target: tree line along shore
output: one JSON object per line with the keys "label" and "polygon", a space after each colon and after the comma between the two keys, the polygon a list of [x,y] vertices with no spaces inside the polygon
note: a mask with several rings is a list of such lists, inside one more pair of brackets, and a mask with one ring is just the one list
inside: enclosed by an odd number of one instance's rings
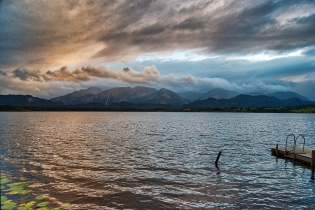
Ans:
{"label": "tree line along shore", "polygon": [[120,108],[95,108],[73,107],[53,107],[31,106],[18,106],[4,105],[0,105],[0,111],[5,112],[17,112],[40,111],[116,111],[139,112],[156,112],[160,111],[165,112],[233,112],[256,113],[315,113],[315,106],[309,106],[287,107],[240,107],[218,108],[183,108],[168,106],[152,106],[148,107]]}

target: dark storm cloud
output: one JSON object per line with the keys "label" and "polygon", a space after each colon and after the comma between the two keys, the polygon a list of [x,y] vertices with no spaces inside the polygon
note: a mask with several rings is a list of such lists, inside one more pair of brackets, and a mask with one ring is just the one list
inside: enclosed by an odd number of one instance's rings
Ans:
{"label": "dark storm cloud", "polygon": [[0,76],[6,76],[7,74],[3,71],[0,70]]}
{"label": "dark storm cloud", "polygon": [[19,68],[13,71],[13,78],[18,78],[22,81],[49,82],[54,82],[58,81],[65,82],[70,82],[79,83],[97,79],[109,79],[118,81],[131,83],[138,84],[147,84],[151,83],[154,84],[159,83],[164,84],[170,86],[181,86],[188,85],[188,86],[196,84],[196,80],[194,76],[190,75],[186,75],[179,77],[175,77],[175,75],[171,74],[165,76],[161,76],[159,71],[157,70],[155,66],[151,66],[145,67],[143,71],[139,72],[129,68],[124,68],[118,71],[109,69],[103,66],[93,67],[89,66],[78,68],[72,71],[65,66],[53,71],[50,70],[45,73],[41,74],[39,70],[31,70],[24,68]]}
{"label": "dark storm cloud", "polygon": [[146,67],[142,72],[138,72],[134,70],[129,68],[125,68],[119,71],[111,70],[105,67],[101,66],[95,67],[89,66],[78,68],[72,71],[71,71],[65,66],[53,71],[50,70],[45,73],[42,73],[38,70],[32,70],[25,68],[18,68],[12,72],[14,78],[18,78],[23,81],[35,81],[40,82],[47,81],[45,82],[54,81],[59,81],[74,82],[78,83],[81,82],[88,81],[99,78],[108,79],[112,79],[125,82],[142,84],[145,83],[156,82],[160,80],[161,78],[159,71],[153,66]]}
{"label": "dark storm cloud", "polygon": [[126,72],[130,71],[131,70],[127,67],[126,67],[122,69]]}
{"label": "dark storm cloud", "polygon": [[[160,1],[58,1],[58,5],[51,1],[3,1],[0,5],[0,23],[2,27],[0,34],[0,62],[2,66],[63,63],[68,65],[63,59],[83,52],[88,53],[86,48],[94,44],[104,45],[103,49],[96,52],[91,51],[85,59],[101,57],[106,61],[114,61],[119,60],[123,57],[130,57],[149,52],[161,52],[186,49],[202,48],[207,52],[224,54],[229,53],[253,53],[266,50],[284,51],[297,49],[302,47],[315,45],[315,26],[314,13],[315,5],[314,1],[306,0],[297,1],[293,0],[281,1],[276,0],[240,1]],[[290,16],[290,12],[296,16]]]}
{"label": "dark storm cloud", "polygon": [[[100,41],[112,40],[106,48],[99,52],[96,56],[112,56],[112,50],[117,49],[116,53],[121,53],[127,45],[129,47],[137,46],[141,52],[161,51],[165,50],[195,48],[205,48],[207,52],[224,54],[229,53],[253,53],[268,50],[283,51],[296,49],[311,45],[315,45],[315,31],[313,14],[297,14],[297,17],[291,18],[282,17],[284,22],[281,24],[281,15],[294,8],[306,7],[315,8],[314,2],[308,1],[222,1],[224,5],[212,11],[207,11],[220,2],[194,2],[186,8],[184,2],[182,8],[178,9],[167,8],[163,7],[162,15],[158,16],[158,21],[141,25],[127,30],[120,28],[110,33],[101,33]],[[134,25],[138,19],[130,19],[127,25]]]}
{"label": "dark storm cloud", "polygon": [[16,77],[23,81],[33,80],[36,81],[41,81],[41,74],[40,70],[31,70],[24,68],[17,68],[19,69],[15,69],[13,72],[14,77]]}
{"label": "dark storm cloud", "polygon": [[[307,0],[244,0],[240,1],[222,0],[183,0],[165,1],[137,0],[133,1],[125,0],[120,1],[84,0],[53,1],[47,0],[17,1],[0,0],[0,85],[14,90],[14,82],[22,87],[24,83],[36,88],[40,83],[40,90],[50,85],[68,82],[77,85],[101,78],[118,82],[114,84],[139,83],[151,83],[176,87],[197,87],[201,88],[212,87],[225,87],[230,90],[258,90],[262,89],[275,90],[285,90],[286,82],[279,86],[276,82],[305,80],[314,81],[315,29],[315,1]],[[200,65],[201,62],[181,61],[177,63],[148,61],[147,65],[137,68],[130,64],[133,58],[146,53],[164,54],[181,51],[197,51],[204,55],[219,56],[215,59],[203,60],[206,65]],[[283,55],[298,51],[302,52],[300,56],[253,63],[239,58],[245,56],[270,53],[274,56]],[[129,67],[118,66],[117,71],[101,67],[90,67],[114,61],[123,62]],[[179,73],[171,74],[175,69],[180,69]],[[238,60],[228,60],[234,56]],[[144,69],[139,72],[132,69]],[[66,67],[56,68],[67,65],[71,70]],[[153,64],[157,66],[159,71],[155,68]]]}

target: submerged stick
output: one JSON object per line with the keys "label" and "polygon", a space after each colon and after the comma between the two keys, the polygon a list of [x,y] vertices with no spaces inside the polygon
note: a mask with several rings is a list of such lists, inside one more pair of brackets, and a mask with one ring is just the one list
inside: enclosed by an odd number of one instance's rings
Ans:
{"label": "submerged stick", "polygon": [[311,166],[314,171],[315,167],[315,150],[312,150],[312,157],[311,162]]}
{"label": "submerged stick", "polygon": [[217,165],[222,152],[223,151],[219,151],[219,152],[216,159],[215,164],[216,165]]}

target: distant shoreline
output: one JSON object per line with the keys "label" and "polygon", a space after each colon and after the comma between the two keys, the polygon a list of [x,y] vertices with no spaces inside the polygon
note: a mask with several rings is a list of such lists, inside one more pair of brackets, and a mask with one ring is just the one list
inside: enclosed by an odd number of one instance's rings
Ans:
{"label": "distant shoreline", "polygon": [[0,105],[0,112],[36,112],[40,111],[51,112],[78,112],[76,111],[83,112],[227,112],[232,113],[230,112],[241,113],[315,113],[315,106],[309,106],[287,107],[241,107],[219,108],[194,108],[172,107],[157,107],[125,108],[91,108],[57,107],[23,106]]}

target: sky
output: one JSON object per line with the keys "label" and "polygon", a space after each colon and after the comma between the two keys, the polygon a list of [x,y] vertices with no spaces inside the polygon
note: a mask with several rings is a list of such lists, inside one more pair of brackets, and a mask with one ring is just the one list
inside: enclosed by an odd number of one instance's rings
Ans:
{"label": "sky", "polygon": [[177,92],[206,92],[215,88],[221,88],[246,94],[257,93],[268,93],[282,91],[294,91],[315,101],[315,0],[175,0],[171,1],[161,0],[53,0],[0,0],[0,94],[29,94],[47,99],[89,87],[99,87],[104,90],[115,87],[127,87],[142,86],[158,88],[164,87]]}

